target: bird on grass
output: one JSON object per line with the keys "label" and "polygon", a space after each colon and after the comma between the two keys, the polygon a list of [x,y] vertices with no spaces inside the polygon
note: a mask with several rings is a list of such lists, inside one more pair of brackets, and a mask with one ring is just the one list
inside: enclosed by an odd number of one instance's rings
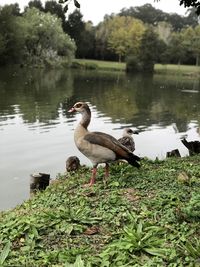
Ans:
{"label": "bird on grass", "polygon": [[134,134],[140,134],[136,131],[133,131],[133,130],[129,128],[125,128],[123,132],[123,136],[117,140],[122,144],[122,145],[126,147],[132,152],[135,150],[135,144],[134,140],[132,136]]}
{"label": "bird on grass", "polygon": [[105,163],[105,178],[109,177],[109,163],[115,161],[119,159],[123,159],[133,166],[139,168],[140,166],[139,162],[140,158],[132,153],[132,152],[120,143],[117,139],[110,135],[102,132],[90,132],[88,129],[91,119],[91,111],[87,103],[83,102],[78,102],[67,112],[78,112],[82,114],[82,117],[79,123],[74,132],[74,137],[75,143],[77,147],[80,151],[83,154],[91,161],[93,166],[92,171],[92,175],[90,179],[89,186],[91,186],[95,183],[96,179],[97,167],[99,163]]}
{"label": "bird on grass", "polygon": [[78,157],[74,156],[70,156],[66,161],[66,171],[67,171],[69,172],[78,170],[80,167],[80,159],[79,161]]}

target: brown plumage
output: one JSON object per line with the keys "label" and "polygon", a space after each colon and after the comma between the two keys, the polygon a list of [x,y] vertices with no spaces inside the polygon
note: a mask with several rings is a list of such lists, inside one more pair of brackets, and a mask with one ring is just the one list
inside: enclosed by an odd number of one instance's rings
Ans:
{"label": "brown plumage", "polygon": [[123,132],[123,136],[117,140],[122,144],[122,145],[126,147],[132,152],[135,150],[135,144],[134,140],[132,136],[134,134],[138,134],[138,132],[137,131],[133,131],[133,130],[129,128],[125,128]]}
{"label": "brown plumage", "polygon": [[82,118],[75,130],[74,135],[75,144],[80,151],[88,158],[89,158],[93,165],[93,169],[92,174],[89,185],[94,185],[95,181],[97,169],[98,164],[102,163],[106,163],[105,170],[105,176],[107,177],[109,174],[109,167],[108,163],[115,161],[119,159],[123,159],[133,166],[139,168],[140,164],[137,162],[141,159],[132,153],[131,151],[124,146],[116,139],[112,136],[108,134],[101,132],[89,132],[87,129],[91,119],[91,112],[89,106],[84,102],[77,102],[68,112],[79,112],[82,114]]}
{"label": "brown plumage", "polygon": [[70,156],[66,161],[66,171],[67,171],[69,172],[78,170],[80,166],[80,159],[79,161],[78,157],[74,156]]}

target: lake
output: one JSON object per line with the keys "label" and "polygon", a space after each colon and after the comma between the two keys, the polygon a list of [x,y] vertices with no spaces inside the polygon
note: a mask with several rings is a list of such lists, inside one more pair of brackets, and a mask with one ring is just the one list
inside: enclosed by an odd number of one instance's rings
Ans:
{"label": "lake", "polygon": [[7,68],[0,70],[0,210],[12,208],[29,198],[29,192],[30,174],[41,172],[49,173],[53,179],[60,173],[65,173],[65,162],[68,157],[74,155],[78,156],[82,164],[91,165],[88,159],[79,152],[75,146],[73,138],[73,133],[81,114],[74,115],[67,112],[72,105],[79,100],[88,102],[92,110],[92,118],[89,129],[108,133],[118,138],[122,136],[123,128],[130,127],[140,133],[134,136],[136,147],[135,154],[143,157],[164,159],[167,152],[177,148],[183,157],[189,154],[180,139],[184,136],[188,141],[199,140],[198,128],[200,124],[200,81],[190,77],[157,75],[127,75],[122,72],[112,72],[65,70],[43,70],[19,69],[15,70]]}

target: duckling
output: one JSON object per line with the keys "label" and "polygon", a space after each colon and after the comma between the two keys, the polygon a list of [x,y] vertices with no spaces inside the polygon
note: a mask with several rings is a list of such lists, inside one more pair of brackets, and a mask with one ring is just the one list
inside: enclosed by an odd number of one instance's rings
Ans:
{"label": "duckling", "polygon": [[125,128],[123,132],[123,136],[117,140],[121,143],[121,144],[127,148],[132,152],[135,150],[135,144],[134,140],[132,136],[134,134],[140,134],[136,131],[133,131],[133,130],[129,128]]}

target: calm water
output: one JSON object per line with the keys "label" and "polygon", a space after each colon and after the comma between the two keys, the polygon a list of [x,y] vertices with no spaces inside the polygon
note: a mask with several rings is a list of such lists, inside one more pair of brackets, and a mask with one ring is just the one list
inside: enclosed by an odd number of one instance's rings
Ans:
{"label": "calm water", "polygon": [[165,158],[166,152],[178,148],[182,156],[186,156],[188,153],[186,148],[181,144],[180,138],[185,136],[188,141],[200,139],[196,129],[200,126],[200,84],[198,80],[187,78],[162,76],[158,75],[151,76],[139,75],[128,76],[123,73],[113,72],[115,73],[87,71],[60,71],[28,70],[22,69],[16,70],[0,70],[0,210],[6,209],[16,206],[29,197],[29,184],[30,174],[41,172],[50,173],[52,179],[65,170],[65,162],[68,157],[74,155],[78,156],[83,164],[91,164],[88,160],[78,152],[74,144],[73,137],[73,131],[81,115],[68,114],[67,110],[78,100],[87,101],[92,109],[92,120],[90,126],[90,130],[104,131],[118,138],[121,136],[124,127],[131,127],[139,130],[140,134],[135,136],[136,148],[135,154],[153,159],[158,158]]}

